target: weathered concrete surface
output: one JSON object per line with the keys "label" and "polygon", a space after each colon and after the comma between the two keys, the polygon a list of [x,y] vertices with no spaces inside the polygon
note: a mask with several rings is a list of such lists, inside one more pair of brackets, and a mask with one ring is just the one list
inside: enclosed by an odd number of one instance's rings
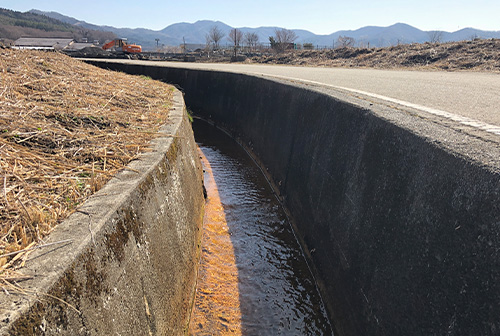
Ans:
{"label": "weathered concrete surface", "polygon": [[251,150],[268,173],[289,212],[311,260],[338,335],[498,335],[500,331],[500,156],[499,138],[479,131],[469,130],[444,119],[422,115],[408,108],[389,107],[333,91],[303,87],[246,75],[142,65],[99,63],[104,67],[145,75],[177,84],[184,90],[187,104],[193,111],[225,128]]}
{"label": "weathered concrete surface", "polygon": [[202,186],[202,172],[190,124],[186,116],[182,94],[177,92],[168,124],[161,130],[166,136],[154,140],[152,152],[143,155],[93,196],[75,213],[55,229],[48,239],[49,243],[71,239],[71,244],[40,250],[31,256],[23,273],[34,276],[32,280],[20,284],[27,294],[21,295],[10,289],[10,295],[0,293],[0,335],[183,335],[188,323],[196,277],[204,200]]}

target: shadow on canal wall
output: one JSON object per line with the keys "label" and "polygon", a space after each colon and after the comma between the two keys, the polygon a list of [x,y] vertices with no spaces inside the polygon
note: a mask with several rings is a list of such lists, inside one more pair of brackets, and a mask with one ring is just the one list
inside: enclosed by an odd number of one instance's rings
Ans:
{"label": "shadow on canal wall", "polygon": [[201,116],[211,120],[229,132],[250,150],[270,177],[279,196],[289,212],[313,267],[338,335],[494,335],[500,332],[500,223],[500,185],[498,159],[500,155],[498,147],[481,139],[439,124],[405,111],[335,92],[246,75],[141,65],[103,63],[99,66],[144,75],[179,85],[184,92],[188,107]]}

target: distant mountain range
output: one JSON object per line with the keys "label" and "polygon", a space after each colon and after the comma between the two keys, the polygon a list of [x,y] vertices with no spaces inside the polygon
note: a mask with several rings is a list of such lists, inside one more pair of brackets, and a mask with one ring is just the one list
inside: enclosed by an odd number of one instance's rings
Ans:
{"label": "distant mountain range", "polygon": [[0,44],[9,44],[19,38],[24,36],[35,37],[48,37],[69,38],[79,40],[86,38],[92,41],[97,40],[102,42],[116,37],[113,33],[100,30],[95,30],[87,29],[46,16],[28,12],[23,13],[2,8],[0,8]]}
{"label": "distant mountain range", "polygon": [[[500,38],[500,31],[486,31],[470,28],[462,29],[452,33],[439,31],[423,31],[402,22],[386,27],[367,26],[356,30],[345,30],[326,35],[318,35],[305,30],[293,30],[298,37],[296,43],[311,43],[316,46],[332,46],[339,36],[346,36],[354,38],[357,45],[377,47],[382,47],[400,44],[427,42],[437,38],[442,42],[467,40],[475,38]],[[157,38],[160,44],[177,46],[185,42],[191,44],[205,44],[205,37],[211,27],[216,26],[226,34],[233,28],[223,22],[204,20],[193,23],[176,23],[158,31],[141,28],[134,29],[95,25],[54,12],[45,12],[37,10],[31,10],[30,12],[47,16],[72,25],[88,29],[113,32],[116,36],[126,38],[132,42],[142,45],[144,50],[155,50]],[[239,28],[243,32],[253,32],[259,36],[260,42],[267,43],[277,27],[270,27],[248,28]],[[221,44],[229,43],[228,39],[224,39]]]}

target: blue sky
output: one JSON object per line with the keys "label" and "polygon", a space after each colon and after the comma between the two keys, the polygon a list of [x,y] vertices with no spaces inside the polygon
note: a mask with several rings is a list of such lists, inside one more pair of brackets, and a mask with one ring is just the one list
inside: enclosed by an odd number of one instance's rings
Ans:
{"label": "blue sky", "polygon": [[205,0],[134,0],[88,0],[84,1],[62,0],[0,0],[0,7],[21,11],[36,9],[47,11],[53,11],[95,24],[134,28],[138,27],[159,30],[171,24],[179,22],[193,22],[204,19],[221,21],[233,27],[247,27],[276,26],[292,29],[304,29],[319,34],[329,34],[339,30],[356,29],[367,25],[386,26],[399,22],[406,23],[423,30],[436,30],[455,31],[463,28],[470,27],[486,30],[500,30],[500,0],[355,0],[346,1],[328,0],[253,0],[249,1]]}

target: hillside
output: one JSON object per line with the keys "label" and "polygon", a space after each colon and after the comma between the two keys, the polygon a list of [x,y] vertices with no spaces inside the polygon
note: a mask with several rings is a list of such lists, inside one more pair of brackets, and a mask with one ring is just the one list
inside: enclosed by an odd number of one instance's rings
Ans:
{"label": "hillside", "polygon": [[86,37],[89,41],[98,40],[102,42],[108,39],[112,39],[116,36],[113,33],[101,30],[92,30],[80,27],[40,14],[29,12],[23,13],[1,8],[0,9],[0,40],[5,44],[9,44],[19,38],[24,36],[35,37],[57,37],[72,38],[78,40]]}
{"label": "hillside", "polygon": [[0,199],[0,283],[22,260],[26,253],[4,256],[40,243],[56,224],[63,220],[116,173],[142,152],[146,151],[160,126],[167,122],[173,90],[169,85],[143,77],[102,70],[57,53],[0,49],[0,166],[2,170],[2,195]]}
{"label": "hillside", "polygon": [[[424,31],[403,23],[397,23],[387,27],[368,26],[353,30],[344,30],[325,35],[318,35],[306,30],[292,29],[298,36],[296,42],[300,44],[311,43],[316,46],[332,46],[339,36],[348,36],[354,38],[357,46],[386,47],[401,44],[433,42],[448,42],[470,40],[477,38],[500,38],[500,31],[484,31],[471,28],[466,28],[455,32],[431,31]],[[194,23],[176,23],[158,31],[141,28],[135,29],[93,25],[83,21],[54,12],[44,12],[34,10],[30,12],[46,15],[76,26],[90,29],[110,31],[120,37],[126,37],[131,41],[142,45],[145,50],[156,50],[155,38],[160,39],[160,44],[168,46],[180,46],[183,42],[183,37],[188,44],[205,44],[205,37],[211,27],[216,26],[226,34],[234,27],[219,21],[201,20]],[[281,27],[261,27],[255,28],[241,27],[240,30],[245,33],[250,32],[258,34],[260,43],[268,43],[275,30]],[[221,41],[223,45],[230,42],[225,38]]]}

